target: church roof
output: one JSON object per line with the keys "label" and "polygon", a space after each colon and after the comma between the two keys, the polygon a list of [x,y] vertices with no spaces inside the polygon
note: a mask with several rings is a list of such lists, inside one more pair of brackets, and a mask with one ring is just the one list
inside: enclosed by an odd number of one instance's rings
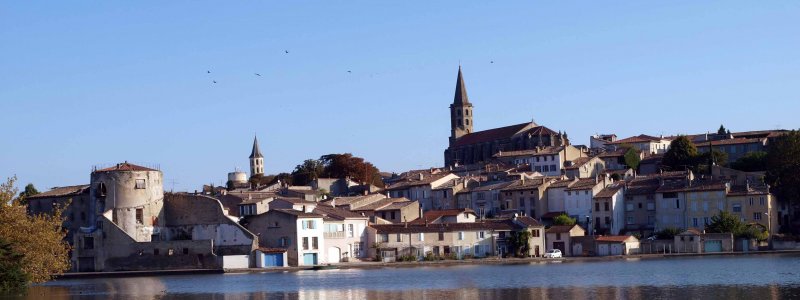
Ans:
{"label": "church roof", "polygon": [[510,138],[521,131],[525,129],[532,124],[529,122],[508,126],[481,131],[470,133],[463,136],[456,140],[452,147],[457,147],[466,145],[490,142],[501,139]]}
{"label": "church roof", "polygon": [[260,151],[258,144],[257,137],[254,137],[254,142],[250,157],[249,155],[249,158],[263,158],[263,156]]}
{"label": "church roof", "polygon": [[464,105],[469,104],[467,93],[461,69],[459,65],[456,87],[454,101],[454,105]]}

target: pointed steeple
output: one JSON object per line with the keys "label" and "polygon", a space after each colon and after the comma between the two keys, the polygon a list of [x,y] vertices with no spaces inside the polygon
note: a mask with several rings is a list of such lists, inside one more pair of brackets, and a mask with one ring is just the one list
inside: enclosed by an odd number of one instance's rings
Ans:
{"label": "pointed steeple", "polygon": [[461,66],[459,65],[456,88],[455,91],[454,104],[459,105],[469,104],[467,93],[462,73]]}
{"label": "pointed steeple", "polygon": [[252,150],[250,155],[249,158],[263,158],[263,156],[260,151],[257,139],[257,137],[254,137],[254,141]]}

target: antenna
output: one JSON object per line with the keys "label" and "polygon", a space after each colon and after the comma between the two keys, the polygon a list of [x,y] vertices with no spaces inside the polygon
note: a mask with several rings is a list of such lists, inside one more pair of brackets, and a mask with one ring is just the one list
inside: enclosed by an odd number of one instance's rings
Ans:
{"label": "antenna", "polygon": [[179,184],[179,182],[177,182],[173,177],[172,180],[171,178],[169,182],[171,185],[171,189],[170,191],[171,193],[174,192],[174,188],[176,184]]}

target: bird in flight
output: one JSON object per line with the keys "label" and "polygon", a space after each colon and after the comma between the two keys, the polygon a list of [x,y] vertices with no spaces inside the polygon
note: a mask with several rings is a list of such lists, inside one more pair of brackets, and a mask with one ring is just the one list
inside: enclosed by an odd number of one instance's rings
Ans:
{"label": "bird in flight", "polygon": [[490,61],[491,64],[495,63],[493,62],[495,61]]}
{"label": "bird in flight", "polygon": [[287,50],[285,50],[285,53],[288,54],[290,52]]}
{"label": "bird in flight", "polygon": [[352,73],[351,70],[348,70],[347,73]]}
{"label": "bird in flight", "polygon": [[259,76],[263,76],[262,75],[258,73],[254,73],[255,75],[261,77]]}
{"label": "bird in flight", "polygon": [[218,83],[214,80],[211,81],[215,84]]}
{"label": "bird in flight", "polygon": [[209,69],[207,72],[209,75],[211,73]]}

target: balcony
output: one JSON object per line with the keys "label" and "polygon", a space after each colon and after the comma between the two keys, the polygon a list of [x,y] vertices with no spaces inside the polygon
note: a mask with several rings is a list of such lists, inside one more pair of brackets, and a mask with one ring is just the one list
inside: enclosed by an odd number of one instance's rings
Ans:
{"label": "balcony", "polygon": [[324,238],[329,239],[340,239],[345,238],[345,231],[339,231],[337,232],[324,232]]}

